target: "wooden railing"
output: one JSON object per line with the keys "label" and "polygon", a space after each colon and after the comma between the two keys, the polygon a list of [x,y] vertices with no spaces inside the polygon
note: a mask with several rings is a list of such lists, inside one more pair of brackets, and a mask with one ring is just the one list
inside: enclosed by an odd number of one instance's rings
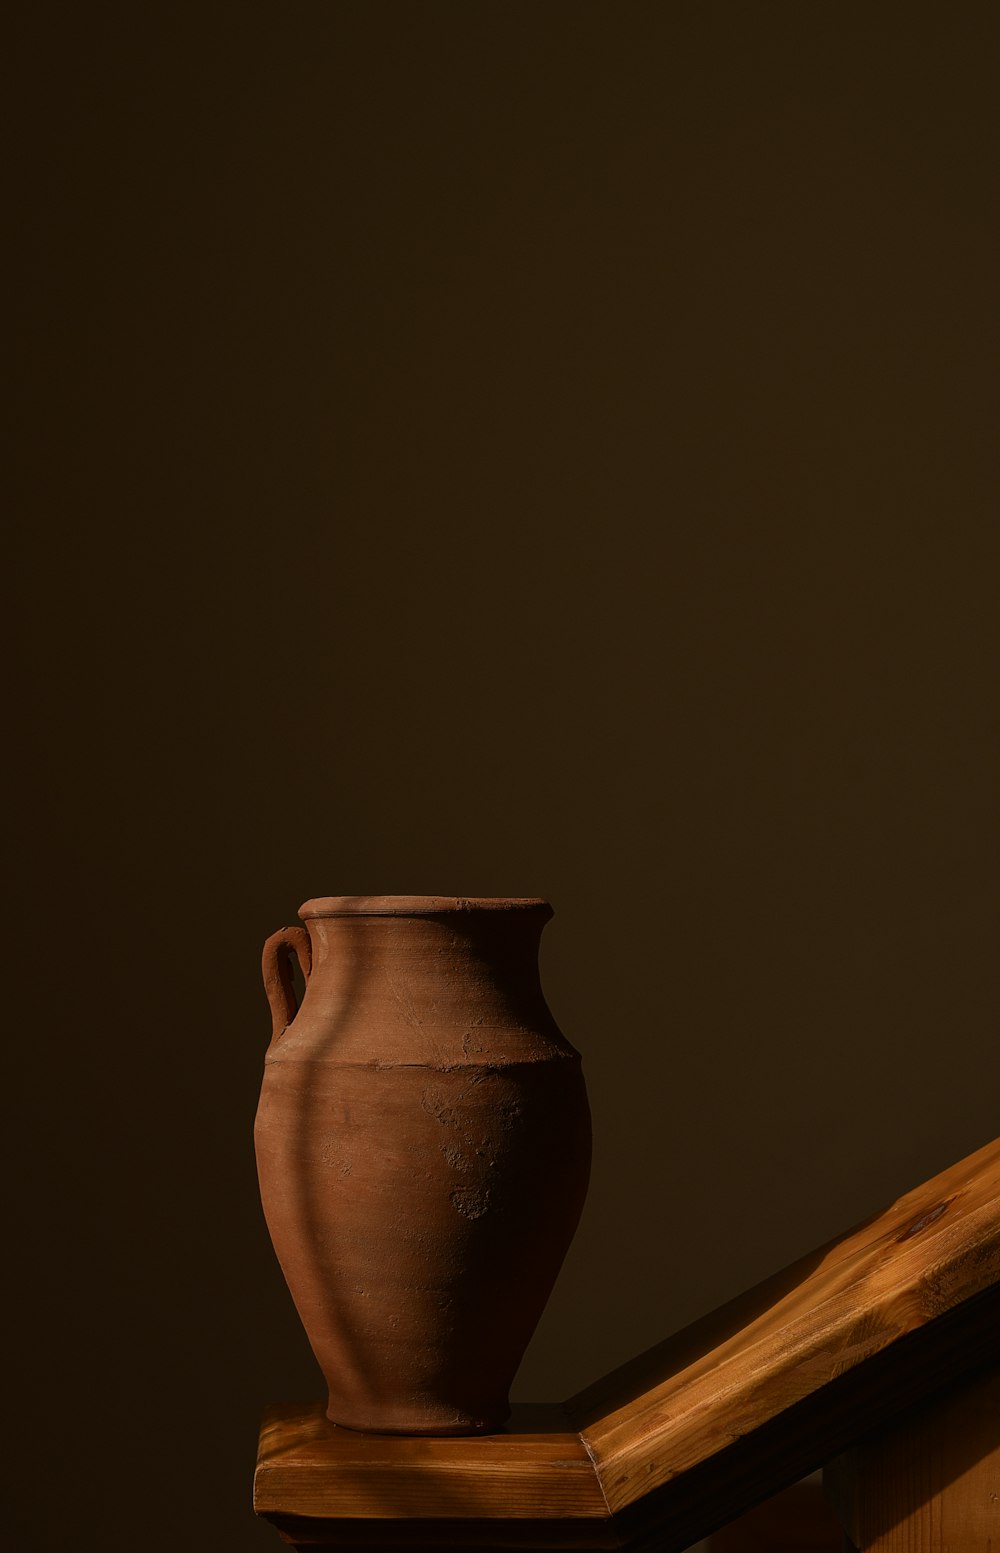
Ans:
{"label": "wooden railing", "polygon": [[505,1433],[469,1438],[416,1438],[359,1434],[328,1424],[321,1404],[275,1406],[264,1419],[255,1482],[255,1508],[297,1549],[646,1548],[676,1553],[821,1466],[851,1548],[890,1553],[972,1553],[1000,1550],[1000,1140],[962,1161],[872,1218],[558,1406],[521,1406]]}

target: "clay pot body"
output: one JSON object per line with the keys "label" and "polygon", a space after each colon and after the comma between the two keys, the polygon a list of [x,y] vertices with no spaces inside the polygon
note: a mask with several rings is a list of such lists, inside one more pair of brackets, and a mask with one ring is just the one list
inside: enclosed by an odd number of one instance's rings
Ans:
{"label": "clay pot body", "polygon": [[[544,901],[408,897],[333,897],[308,902],[299,913],[308,926],[276,933],[265,948],[264,971],[274,1019],[255,1131],[262,1202],[279,1261],[329,1389],[328,1417],[350,1428],[418,1434],[461,1434],[500,1428],[509,1414],[508,1389],[557,1275],[582,1210],[590,1164],[590,1120],[579,1056],[561,1035],[543,999],[537,970],[538,937],[552,911]],[[306,993],[297,1012],[287,964],[294,949],[307,975]]]}

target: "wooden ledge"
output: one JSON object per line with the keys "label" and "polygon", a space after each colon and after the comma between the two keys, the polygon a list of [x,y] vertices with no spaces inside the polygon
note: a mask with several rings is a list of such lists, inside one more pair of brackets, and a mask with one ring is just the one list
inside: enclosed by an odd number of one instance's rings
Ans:
{"label": "wooden ledge", "polygon": [[608,1512],[592,1461],[560,1408],[539,1406],[515,1407],[508,1432],[472,1437],[423,1437],[370,1434],[344,1429],[327,1422],[322,1402],[271,1407],[264,1418],[254,1487],[254,1510],[265,1516],[292,1509],[300,1516],[375,1519],[498,1517],[516,1519],[607,1518]]}
{"label": "wooden ledge", "polygon": [[255,1485],[255,1507],[298,1548],[431,1546],[637,1547],[655,1533],[658,1548],[679,1550],[853,1445],[858,1438],[966,1374],[1000,1361],[1000,1140],[975,1153],[870,1219],[571,1399],[564,1409],[518,1408],[506,1433],[482,1437],[443,1439],[358,1434],[327,1423],[321,1404],[274,1408],[264,1422]]}

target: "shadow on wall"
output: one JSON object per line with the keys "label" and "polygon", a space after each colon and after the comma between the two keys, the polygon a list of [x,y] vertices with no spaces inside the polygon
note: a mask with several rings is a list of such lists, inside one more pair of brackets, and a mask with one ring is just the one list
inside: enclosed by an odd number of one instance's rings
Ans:
{"label": "shadow on wall", "polygon": [[816,1473],[744,1515],[706,1540],[693,1546],[688,1553],[842,1553],[844,1541],[840,1526],[824,1495],[821,1474]]}

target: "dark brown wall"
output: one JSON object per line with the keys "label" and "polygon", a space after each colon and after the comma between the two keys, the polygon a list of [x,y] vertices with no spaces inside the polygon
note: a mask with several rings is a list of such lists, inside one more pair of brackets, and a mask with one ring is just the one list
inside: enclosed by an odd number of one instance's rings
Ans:
{"label": "dark brown wall", "polygon": [[28,993],[8,1035],[8,1129],[16,1144],[8,1280],[25,1298],[15,1324],[17,1549],[238,1553],[277,1545],[246,1509],[257,1416],[266,1399],[317,1392],[319,1382],[273,1259],[257,1205],[250,1134],[268,1022],[256,966],[260,941],[315,892],[545,893],[557,907],[542,963],[553,1009],[586,1058],[596,1124],[595,1182],[583,1227],[517,1386],[521,1397],[566,1393],[998,1133],[998,632],[995,7],[901,5],[488,3],[242,4],[22,7],[15,58],[19,357],[16,373],[23,488],[9,540],[21,553],[9,601],[22,620],[13,703],[14,978]]}

